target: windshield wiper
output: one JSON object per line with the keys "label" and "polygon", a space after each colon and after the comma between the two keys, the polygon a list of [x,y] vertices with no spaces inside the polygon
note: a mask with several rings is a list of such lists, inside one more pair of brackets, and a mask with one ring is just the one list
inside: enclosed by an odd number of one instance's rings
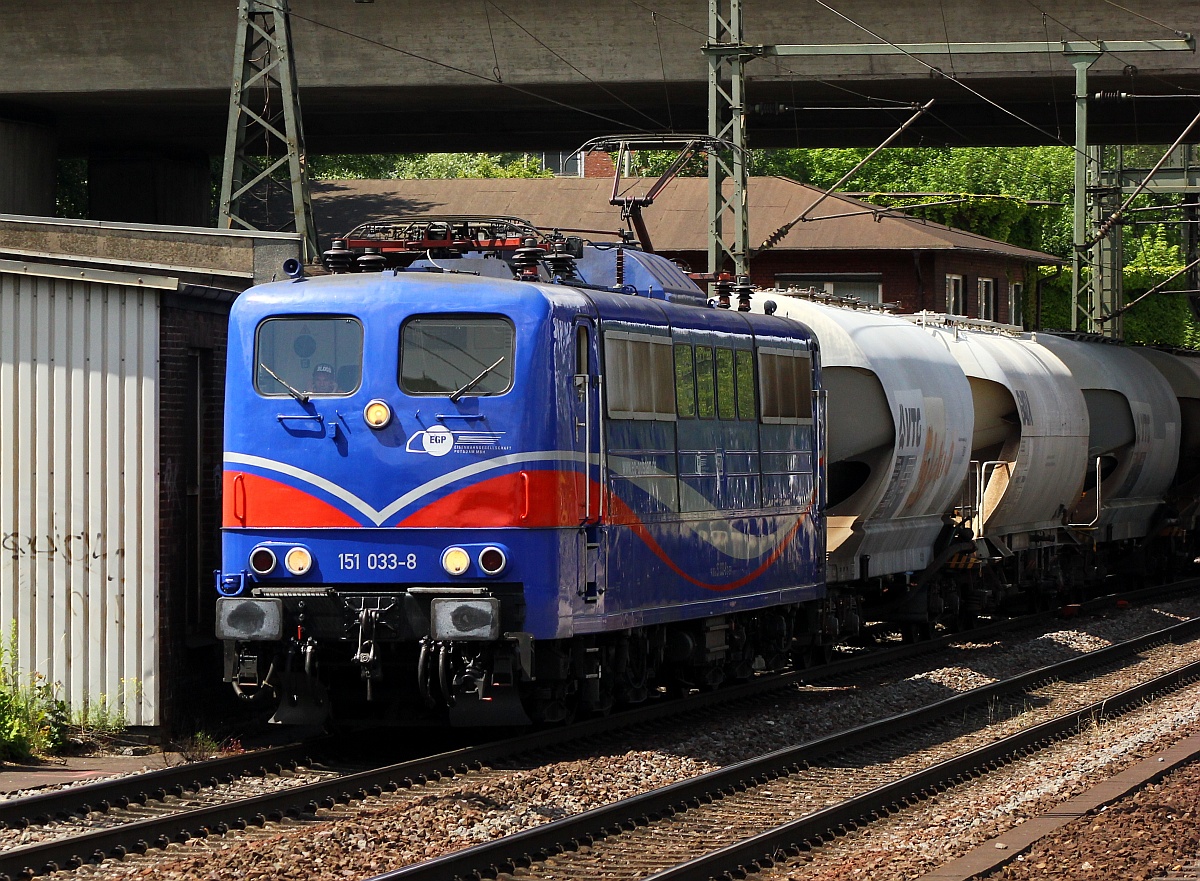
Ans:
{"label": "windshield wiper", "polygon": [[264,370],[285,388],[291,396],[301,403],[308,403],[310,397],[308,393],[297,390],[283,379],[270,368],[260,361],[258,367]]}
{"label": "windshield wiper", "polygon": [[505,356],[501,356],[498,360],[486,368],[476,376],[468,381],[448,397],[451,401],[456,403],[463,395],[477,384],[489,374],[505,360]]}

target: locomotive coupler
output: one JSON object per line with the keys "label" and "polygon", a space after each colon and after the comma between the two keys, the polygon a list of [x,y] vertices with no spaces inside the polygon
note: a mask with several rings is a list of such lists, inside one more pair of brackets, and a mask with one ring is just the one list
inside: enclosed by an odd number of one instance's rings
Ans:
{"label": "locomotive coupler", "polygon": [[359,616],[359,630],[357,648],[353,660],[360,665],[361,677],[367,682],[367,701],[373,701],[373,682],[381,677],[382,673],[376,654],[376,631],[381,615],[385,610],[363,608]]}
{"label": "locomotive coupler", "polygon": [[308,637],[300,647],[300,651],[303,658],[303,665],[305,675],[311,678],[315,675],[316,655],[317,644],[315,639]]}

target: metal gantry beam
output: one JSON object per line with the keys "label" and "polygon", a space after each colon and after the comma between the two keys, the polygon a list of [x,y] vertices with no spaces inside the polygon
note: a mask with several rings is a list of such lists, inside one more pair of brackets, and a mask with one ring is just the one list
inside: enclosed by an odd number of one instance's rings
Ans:
{"label": "metal gantry beam", "polygon": [[785,56],[872,56],[940,54],[947,55],[1010,54],[1045,53],[1054,47],[1066,55],[1089,53],[1098,55],[1108,52],[1120,53],[1160,50],[1181,50],[1194,51],[1194,39],[1188,34],[1183,39],[1118,41],[1030,41],[967,43],[946,42],[936,43],[878,43],[787,45],[744,45],[742,52],[756,57]]}
{"label": "metal gantry beam", "polygon": [[289,228],[301,234],[304,262],[312,262],[318,255],[317,236],[305,163],[305,150],[287,0],[240,0],[220,200],[219,227],[277,231]]}
{"label": "metal gantry beam", "polygon": [[[710,271],[716,271],[726,257],[732,257],[738,274],[748,273],[748,219],[745,202],[746,183],[744,109],[744,64],[751,59],[776,56],[889,56],[1009,54],[1043,54],[1057,47],[1075,68],[1076,92],[1076,163],[1075,172],[1073,277],[1071,323],[1074,331],[1082,319],[1087,331],[1099,330],[1105,323],[1096,320],[1120,308],[1120,244],[1105,241],[1103,235],[1095,244],[1088,241],[1089,208],[1087,197],[1089,170],[1087,135],[1087,70],[1105,52],[1195,51],[1195,37],[1182,33],[1180,39],[1158,40],[957,43],[871,43],[794,45],[746,44],[742,38],[741,0],[709,0],[709,38],[704,50],[709,62],[709,103],[710,135],[727,137],[739,144],[740,171],[710,153],[709,166],[710,212]],[[722,238],[722,221],[732,208],[737,226],[733,245],[727,245]],[[733,194],[727,198],[722,190],[725,179],[734,178]],[[1085,261],[1092,270],[1086,286],[1080,289]],[[1100,294],[1099,280],[1115,278],[1113,282]],[[1109,272],[1102,276],[1100,267],[1108,263]],[[728,70],[728,87],[721,76]],[[1107,323],[1117,327],[1119,320]]]}

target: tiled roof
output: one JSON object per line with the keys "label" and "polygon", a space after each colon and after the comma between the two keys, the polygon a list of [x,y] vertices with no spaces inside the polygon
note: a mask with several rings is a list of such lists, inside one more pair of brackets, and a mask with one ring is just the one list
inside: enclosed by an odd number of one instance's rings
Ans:
{"label": "tiled roof", "polygon": [[[324,243],[364,222],[396,215],[433,213],[484,214],[521,217],[544,229],[582,230],[598,238],[614,238],[622,225],[618,209],[609,204],[613,181],[607,178],[557,178],[549,179],[350,180],[313,183],[314,210]],[[1061,264],[1059,258],[935,223],[879,211],[868,203],[842,196],[830,196],[813,213],[814,220],[797,223],[775,247],[779,250],[861,251],[866,250],[909,251],[954,250],[987,253],[1039,264]],[[643,212],[655,249],[673,252],[707,250],[707,181],[702,178],[675,178]],[[748,190],[751,248],[757,248],[771,233],[793,220],[820,197],[821,190],[783,177],[752,177]],[[624,191],[630,195],[644,194],[654,179],[630,179]]]}

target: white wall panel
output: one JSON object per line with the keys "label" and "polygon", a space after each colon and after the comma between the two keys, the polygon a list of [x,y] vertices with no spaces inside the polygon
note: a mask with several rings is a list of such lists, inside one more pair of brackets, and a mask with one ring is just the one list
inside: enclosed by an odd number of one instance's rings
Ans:
{"label": "white wall panel", "polygon": [[121,700],[131,725],[154,725],[159,723],[158,484],[158,291],[137,285],[28,274],[0,267],[0,621],[7,647],[9,628],[15,623],[20,666],[57,682],[74,710],[103,698],[112,708]]}

